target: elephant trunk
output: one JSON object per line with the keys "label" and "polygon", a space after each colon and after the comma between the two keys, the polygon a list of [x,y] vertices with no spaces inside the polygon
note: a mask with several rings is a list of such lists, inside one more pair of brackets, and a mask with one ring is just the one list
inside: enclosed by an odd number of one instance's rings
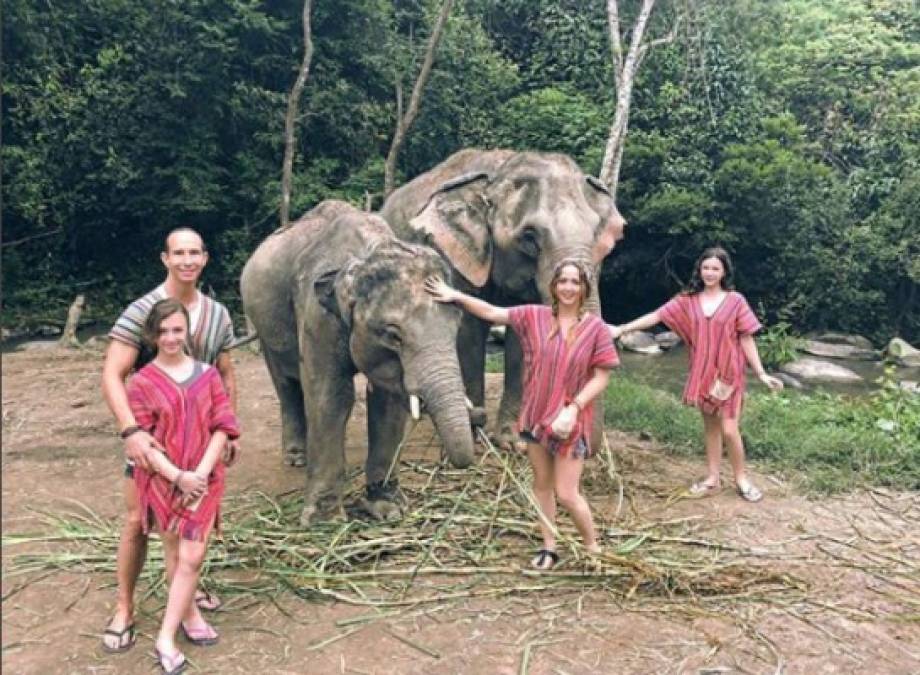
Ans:
{"label": "elephant trunk", "polygon": [[468,409],[459,364],[456,358],[450,359],[443,353],[431,354],[430,358],[419,358],[419,364],[425,364],[417,369],[417,387],[410,388],[410,393],[415,393],[421,398],[441,439],[447,455],[452,465],[459,468],[463,468],[471,464],[474,458],[473,442]]}

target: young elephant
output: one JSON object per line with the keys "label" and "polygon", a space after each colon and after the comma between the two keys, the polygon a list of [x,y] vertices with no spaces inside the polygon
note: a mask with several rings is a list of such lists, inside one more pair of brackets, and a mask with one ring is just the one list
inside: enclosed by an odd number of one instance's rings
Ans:
{"label": "young elephant", "polygon": [[400,516],[394,500],[396,479],[385,480],[411,408],[415,416],[422,402],[433,420],[452,465],[465,468],[473,460],[473,442],[456,348],[460,314],[456,308],[434,302],[422,287],[427,276],[449,277],[449,269],[437,253],[428,247],[399,242],[383,219],[332,199],[317,206],[289,228],[270,235],[251,256],[242,273],[241,288],[245,310],[259,334],[263,353],[281,404],[283,452],[289,465],[306,465],[307,477],[301,524],[343,515],[342,496],[345,473],[344,441],[346,424],[354,403],[353,376],[360,371],[367,376],[368,455],[365,468],[367,484],[366,510],[381,520]]}

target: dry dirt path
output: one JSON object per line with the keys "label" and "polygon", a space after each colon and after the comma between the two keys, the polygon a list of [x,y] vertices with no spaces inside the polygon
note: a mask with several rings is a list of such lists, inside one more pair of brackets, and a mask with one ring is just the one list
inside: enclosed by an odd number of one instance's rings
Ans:
{"label": "dry dirt path", "polygon": [[[373,621],[354,621],[369,614],[369,608],[325,601],[309,602],[284,593],[273,600],[230,601],[214,620],[223,640],[215,648],[186,650],[200,673],[481,673],[485,674],[690,673],[920,673],[920,580],[914,574],[920,564],[920,497],[912,493],[869,492],[815,502],[792,493],[775,477],[758,476],[768,495],[761,505],[746,504],[729,491],[703,501],[673,500],[674,490],[698,473],[699,465],[671,457],[651,444],[610,430],[609,436],[626,489],[617,520],[612,519],[618,496],[593,492],[590,479],[586,489],[605,531],[638,526],[653,519],[693,522],[698,534],[736,543],[746,551],[752,566],[766,564],[795,580],[798,590],[779,602],[755,598],[730,615],[717,610],[718,598],[699,604],[685,598],[617,601],[608,593],[548,591],[537,596],[458,600],[442,607],[422,606]],[[2,361],[2,520],[4,536],[44,529],[41,513],[73,513],[81,502],[105,520],[120,514],[120,444],[98,390],[100,351],[50,351],[5,354]],[[149,596],[141,604],[138,647],[125,655],[108,656],[99,647],[99,635],[114,605],[113,575],[62,571],[48,575],[9,576],[22,554],[42,548],[20,544],[3,546],[2,663],[4,673],[145,673],[154,670],[151,639],[162,604],[162,596]],[[241,351],[237,354],[245,448],[241,462],[229,474],[228,494],[257,490],[273,495],[298,489],[303,481],[299,470],[280,466],[278,408],[261,358]],[[360,465],[365,444],[363,404],[359,401],[349,427],[347,454],[350,466]],[[435,450],[409,447],[405,458],[429,458]],[[494,413],[499,380],[490,375],[490,408]]]}

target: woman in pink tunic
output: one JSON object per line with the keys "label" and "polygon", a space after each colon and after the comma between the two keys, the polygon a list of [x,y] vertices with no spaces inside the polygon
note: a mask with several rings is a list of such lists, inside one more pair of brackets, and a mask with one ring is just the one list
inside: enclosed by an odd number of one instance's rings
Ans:
{"label": "woman in pink tunic", "polygon": [[187,667],[185,656],[175,647],[175,633],[181,627],[188,641],[203,646],[216,644],[218,634],[202,617],[193,599],[210,532],[219,525],[219,510],[224,488],[224,464],[219,460],[227,440],[239,437],[239,427],[217,369],[192,359],[184,350],[189,322],[187,309],[176,299],[164,299],[153,305],[145,326],[145,339],[156,347],[156,358],[138,371],[127,385],[128,399],[137,424],[152,435],[166,453],[150,453],[151,472],[136,465],[134,475],[146,532],[155,525],[163,540],[169,586],[167,605],[155,648],[163,672],[172,675],[182,672]]}
{"label": "woman in pink tunic", "polygon": [[599,551],[589,505],[580,492],[580,479],[585,460],[591,455],[589,435],[592,429],[594,398],[606,388],[610,369],[620,363],[606,326],[600,318],[585,312],[583,307],[589,286],[588,272],[575,260],[564,260],[556,266],[550,285],[553,306],[533,305],[501,308],[457,291],[438,279],[428,279],[426,288],[439,302],[454,302],[481,319],[494,323],[510,324],[520,339],[525,363],[521,414],[518,421],[518,431],[526,442],[534,476],[533,492],[541,510],[539,521],[544,544],[532,561],[532,567],[550,570],[558,560],[555,537],[556,500],[568,510],[589,551]]}
{"label": "woman in pink tunic", "polygon": [[750,364],[758,378],[769,388],[777,391],[783,388],[782,382],[766,373],[761,363],[753,335],[762,327],[744,297],[732,288],[732,263],[726,251],[718,246],[705,250],[696,263],[688,290],[676,296],[656,311],[621,326],[610,326],[610,333],[615,338],[630,331],[648,328],[662,322],[678,334],[687,346],[690,365],[689,375],[683,393],[683,401],[700,409],[704,423],[708,475],[691,486],[690,492],[695,495],[712,494],[720,489],[720,471],[723,443],[727,444],[738,494],[746,500],[756,502],[762,498],[762,493],[746,476],[743,441],[738,427],[745,387],[745,366]]}

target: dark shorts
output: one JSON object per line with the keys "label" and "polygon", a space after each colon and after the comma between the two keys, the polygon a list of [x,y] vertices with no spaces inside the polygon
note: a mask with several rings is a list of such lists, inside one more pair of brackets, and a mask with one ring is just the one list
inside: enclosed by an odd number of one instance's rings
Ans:
{"label": "dark shorts", "polygon": [[[591,454],[589,449],[583,437],[578,439],[573,449],[572,454],[573,458],[584,459],[589,458]],[[549,453],[553,456],[557,456],[560,444],[557,440],[550,439],[548,443],[544,446]],[[519,433],[520,439],[525,442],[542,445],[527,429]]]}

